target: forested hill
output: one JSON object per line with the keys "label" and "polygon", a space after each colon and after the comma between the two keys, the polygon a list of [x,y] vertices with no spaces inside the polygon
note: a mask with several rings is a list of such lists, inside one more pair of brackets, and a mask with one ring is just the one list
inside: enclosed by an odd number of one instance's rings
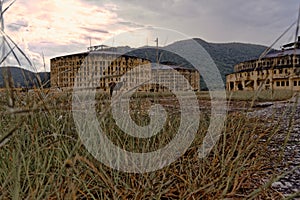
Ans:
{"label": "forested hill", "polygon": [[[210,55],[218,67],[222,74],[226,74],[234,72],[233,71],[233,67],[234,65],[243,61],[254,59],[256,59],[265,51],[267,47],[265,46],[252,44],[240,43],[210,43],[206,42],[203,40],[199,39],[195,39],[198,43],[202,45],[202,46]],[[171,45],[175,45],[182,46],[181,42],[185,42],[184,41],[180,41],[173,44]]]}
{"label": "forested hill", "polygon": [[[242,43],[210,43],[198,38],[193,39],[200,44],[209,54],[214,61],[218,68],[221,74],[223,81],[225,81],[226,74],[232,73],[234,65],[243,61],[254,59],[256,59],[266,50],[266,46],[250,44]],[[174,54],[167,51],[159,50],[159,61],[162,63],[182,65],[189,67],[192,67],[186,60]],[[153,62],[156,62],[157,53],[155,47],[144,47],[146,48],[135,49],[137,50],[132,49],[132,51],[126,54],[149,59]],[[169,45],[167,48],[176,49],[180,49],[193,48],[188,45],[192,44],[187,40],[182,40]],[[205,84],[201,80],[201,88],[205,90]]]}
{"label": "forested hill", "polygon": [[5,87],[5,79],[2,77],[9,77],[8,81],[10,81],[12,85],[11,84],[12,87],[23,88],[32,88],[36,87],[36,88],[40,87],[41,83],[45,87],[49,87],[50,85],[50,74],[49,72],[45,72],[35,73],[28,70],[16,67],[0,67],[0,86],[1,88]]}

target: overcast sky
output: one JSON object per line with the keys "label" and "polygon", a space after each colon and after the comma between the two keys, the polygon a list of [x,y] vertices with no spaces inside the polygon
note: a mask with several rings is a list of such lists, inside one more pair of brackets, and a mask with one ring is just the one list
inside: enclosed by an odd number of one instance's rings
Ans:
{"label": "overcast sky", "polygon": [[[13,38],[23,49],[28,56],[38,65],[42,60],[42,54],[46,55],[46,70],[50,70],[49,59],[56,56],[78,52],[85,51],[91,40],[93,45],[100,44],[109,38],[116,37],[120,33],[130,31],[137,28],[150,27],[159,27],[181,32],[190,37],[195,37],[203,39],[209,42],[239,42],[259,44],[269,46],[288,27],[297,19],[299,4],[298,0],[255,0],[249,1],[239,0],[146,0],[26,0],[17,0],[13,6],[5,13],[5,32]],[[293,40],[295,28],[283,39],[282,43]],[[141,43],[155,45],[154,38],[149,38]]]}

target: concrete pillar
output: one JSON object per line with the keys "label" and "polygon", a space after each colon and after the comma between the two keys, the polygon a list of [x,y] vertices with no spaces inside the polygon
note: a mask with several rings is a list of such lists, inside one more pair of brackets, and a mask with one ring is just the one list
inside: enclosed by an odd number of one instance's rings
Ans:
{"label": "concrete pillar", "polygon": [[258,89],[257,80],[258,79],[254,79],[254,90],[257,90]]}
{"label": "concrete pillar", "polygon": [[272,78],[270,78],[270,89],[273,90],[274,88],[274,82]]}
{"label": "concrete pillar", "polygon": [[293,90],[293,82],[291,78],[289,78],[289,89],[292,90]]}

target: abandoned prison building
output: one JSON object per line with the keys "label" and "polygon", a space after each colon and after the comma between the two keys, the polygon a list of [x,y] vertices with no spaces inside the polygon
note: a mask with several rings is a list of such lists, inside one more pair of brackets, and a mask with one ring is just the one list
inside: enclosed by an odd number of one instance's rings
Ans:
{"label": "abandoned prison building", "polygon": [[234,91],[243,90],[252,91],[260,89],[265,90],[285,90],[300,91],[300,37],[298,37],[298,41],[284,45],[282,47],[282,51],[274,51],[267,54],[260,59],[252,60],[243,62],[238,64],[234,66],[234,73],[226,75],[226,89],[229,91]]}
{"label": "abandoned prison building", "polygon": [[[91,47],[87,52],[55,57],[50,60],[51,66],[51,87],[62,89],[60,90],[79,88],[95,88],[103,92],[111,92],[116,85],[127,88],[134,88],[138,83],[137,91],[152,92],[161,92],[169,90],[176,91],[200,91],[200,75],[198,71],[194,69],[181,66],[170,66],[159,64],[153,64],[149,60],[117,53],[116,51],[109,51],[107,47],[103,45]],[[150,80],[154,80],[155,84],[146,84]]]}

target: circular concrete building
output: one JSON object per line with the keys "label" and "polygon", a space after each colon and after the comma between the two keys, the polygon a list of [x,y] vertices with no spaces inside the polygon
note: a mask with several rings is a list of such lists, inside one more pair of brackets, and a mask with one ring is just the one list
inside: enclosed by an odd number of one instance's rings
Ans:
{"label": "circular concrete building", "polygon": [[229,91],[240,91],[238,90],[254,91],[259,89],[264,90],[283,90],[300,91],[300,37],[298,37],[298,41],[284,45],[282,47],[282,51],[274,51],[265,55],[261,58],[254,60],[245,61],[238,64],[234,66],[234,72],[226,76],[226,89]]}

